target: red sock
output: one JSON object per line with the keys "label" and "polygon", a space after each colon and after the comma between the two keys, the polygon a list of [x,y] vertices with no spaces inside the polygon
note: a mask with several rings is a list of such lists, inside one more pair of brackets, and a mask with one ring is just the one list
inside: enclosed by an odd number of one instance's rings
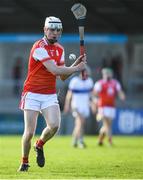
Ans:
{"label": "red sock", "polygon": [[23,165],[24,164],[28,164],[28,157],[23,157],[22,160]]}
{"label": "red sock", "polygon": [[36,145],[40,148],[42,148],[45,143],[44,144],[43,140],[39,139],[38,141],[37,139]]}

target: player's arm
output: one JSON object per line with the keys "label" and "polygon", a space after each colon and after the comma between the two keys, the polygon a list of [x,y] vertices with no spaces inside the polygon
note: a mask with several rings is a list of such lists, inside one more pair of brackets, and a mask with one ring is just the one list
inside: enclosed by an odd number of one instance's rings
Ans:
{"label": "player's arm", "polygon": [[[75,60],[75,62],[69,67],[73,67],[78,65],[79,63],[84,62],[86,63],[86,55],[85,54],[80,56]],[[73,74],[67,74],[69,75],[65,74],[64,75],[60,75],[60,79],[64,81],[65,80]]]}
{"label": "player's arm", "polygon": [[50,61],[46,60],[48,61],[43,62],[44,66],[46,67],[48,71],[57,76],[66,75],[68,76],[76,72],[82,71],[85,67],[85,64],[82,62],[76,66],[71,67],[61,66],[57,66],[53,60],[48,60]]}
{"label": "player's arm", "polygon": [[97,112],[98,96],[98,93],[95,88],[94,88],[92,92],[91,99],[91,109],[93,114],[96,114]]}
{"label": "player's arm", "polygon": [[41,48],[36,48],[33,53],[33,58],[38,61],[41,61],[45,67],[46,67],[48,71],[57,76],[60,75],[70,75],[74,73],[75,72],[81,71],[85,69],[85,64],[84,62],[80,62],[79,64],[72,67],[61,66],[57,66],[53,58],[53,60],[52,60],[47,51],[45,50],[47,49]]}
{"label": "player's arm", "polygon": [[101,83],[98,81],[97,81],[94,86],[93,89],[93,94],[92,92],[93,96],[94,96],[98,98],[99,91],[100,93],[102,89]]}
{"label": "player's arm", "polygon": [[93,89],[92,94],[92,111],[95,115],[97,113],[98,105],[99,96],[99,92],[100,92],[102,88],[100,83],[98,82],[96,82]]}
{"label": "player's arm", "polygon": [[117,93],[119,98],[124,101],[126,98],[124,91],[122,89],[121,85],[117,80],[116,82],[116,87]]}
{"label": "player's arm", "polygon": [[94,97],[98,97],[98,93],[94,88],[92,93]]}
{"label": "player's arm", "polygon": [[70,110],[72,97],[72,91],[70,90],[68,90],[65,100],[64,111],[64,113],[68,113]]}
{"label": "player's arm", "polygon": [[120,90],[118,93],[119,98],[124,101],[126,99],[125,92],[124,94],[123,90]]}
{"label": "player's arm", "polygon": [[98,105],[97,107],[98,101],[98,93],[94,91],[93,92],[91,98],[91,104],[90,102],[91,109],[94,115],[95,113],[96,115],[97,109]]}

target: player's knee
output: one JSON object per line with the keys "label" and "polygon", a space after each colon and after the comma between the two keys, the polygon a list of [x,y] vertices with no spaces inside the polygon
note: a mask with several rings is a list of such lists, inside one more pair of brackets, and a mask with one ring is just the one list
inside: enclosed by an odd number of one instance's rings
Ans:
{"label": "player's knee", "polygon": [[57,130],[58,132],[59,126],[58,124],[57,124],[55,124],[51,126],[52,131],[56,132]]}
{"label": "player's knee", "polygon": [[25,132],[23,135],[23,139],[24,138],[27,140],[31,140],[33,136],[33,133],[29,132]]}
{"label": "player's knee", "polygon": [[57,126],[52,129],[54,135],[57,131],[58,131],[59,127]]}
{"label": "player's knee", "polygon": [[57,131],[60,125],[60,121],[58,119],[57,121],[51,122],[49,125],[51,129],[55,129],[56,130],[57,128]]}
{"label": "player's knee", "polygon": [[101,134],[105,134],[106,132],[106,131],[105,127],[102,127],[99,132]]}
{"label": "player's knee", "polygon": [[57,123],[52,123],[51,122],[50,127],[53,133],[56,133],[57,132],[59,128],[59,124]]}

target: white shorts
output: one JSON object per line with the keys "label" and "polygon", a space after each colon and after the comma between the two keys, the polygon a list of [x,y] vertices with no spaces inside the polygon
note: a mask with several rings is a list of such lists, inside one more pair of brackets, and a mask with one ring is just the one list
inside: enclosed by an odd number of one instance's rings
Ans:
{"label": "white shorts", "polygon": [[90,109],[88,108],[84,109],[86,108],[72,108],[72,114],[75,118],[78,114],[78,113],[84,118],[88,118],[90,114]]}
{"label": "white shorts", "polygon": [[41,111],[41,110],[46,108],[50,106],[56,105],[60,105],[58,104],[57,95],[55,94],[41,94],[29,92],[28,93],[24,93],[21,98],[20,107],[20,109],[25,110],[30,110]]}
{"label": "white shorts", "polygon": [[116,114],[116,109],[113,107],[100,107],[98,108],[97,119],[99,118],[100,119],[101,117],[101,120],[103,116],[104,117],[108,118],[112,120],[115,118]]}

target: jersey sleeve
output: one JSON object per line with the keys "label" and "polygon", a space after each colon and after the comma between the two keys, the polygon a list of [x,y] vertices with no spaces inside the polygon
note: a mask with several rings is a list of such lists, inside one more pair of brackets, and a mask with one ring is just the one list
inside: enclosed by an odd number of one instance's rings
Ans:
{"label": "jersey sleeve", "polygon": [[93,90],[94,84],[92,79],[90,77],[90,84],[91,90]]}
{"label": "jersey sleeve", "polygon": [[35,60],[40,60],[38,61],[44,62],[51,59],[51,58],[48,54],[47,50],[43,48],[39,47],[41,48],[36,48],[33,53],[33,55],[32,55]]}
{"label": "jersey sleeve", "polygon": [[117,80],[116,83],[116,89],[118,93],[121,89],[121,85]]}
{"label": "jersey sleeve", "polygon": [[94,91],[98,92],[97,93],[101,92],[102,88],[101,83],[100,82],[96,82],[94,86]]}
{"label": "jersey sleeve", "polygon": [[72,91],[75,87],[76,82],[76,78],[72,78],[69,84],[69,90],[71,90]]}
{"label": "jersey sleeve", "polygon": [[64,48],[59,62],[58,65],[61,66],[65,65],[65,55]]}

